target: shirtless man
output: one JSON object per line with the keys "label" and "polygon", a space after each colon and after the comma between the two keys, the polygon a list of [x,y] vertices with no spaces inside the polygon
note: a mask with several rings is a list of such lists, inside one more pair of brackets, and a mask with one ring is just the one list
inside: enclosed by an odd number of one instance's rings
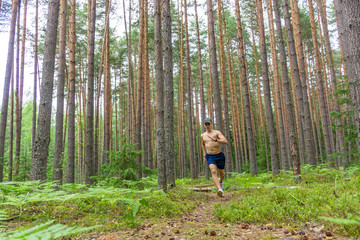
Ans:
{"label": "shirtless man", "polygon": [[[211,172],[213,181],[218,190],[217,195],[220,197],[224,197],[223,185],[223,181],[225,176],[225,169],[224,171],[225,163],[225,155],[221,151],[220,144],[227,144],[227,140],[220,131],[214,130],[211,128],[213,127],[211,118],[206,118],[203,122],[205,126],[206,132],[201,135],[203,141],[202,141],[204,160],[208,162],[209,168]],[[217,169],[219,170],[220,178],[217,177]]]}

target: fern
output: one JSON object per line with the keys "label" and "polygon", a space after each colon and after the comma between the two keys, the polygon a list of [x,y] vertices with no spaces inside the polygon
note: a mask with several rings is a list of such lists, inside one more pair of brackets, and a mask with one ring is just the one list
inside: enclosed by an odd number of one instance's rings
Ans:
{"label": "fern", "polygon": [[344,226],[349,225],[356,225],[360,226],[360,217],[356,217],[355,219],[350,219],[338,218],[322,217],[318,217],[327,221],[328,221],[339,224],[346,225]]}
{"label": "fern", "polygon": [[18,230],[12,231],[8,233],[4,233],[0,234],[0,238],[5,240],[16,239],[25,239],[29,240],[33,239],[40,240],[45,240],[56,239],[58,238],[76,234],[83,232],[88,231],[95,228],[100,226],[86,227],[69,227],[63,224],[54,224],[53,220],[24,230]]}

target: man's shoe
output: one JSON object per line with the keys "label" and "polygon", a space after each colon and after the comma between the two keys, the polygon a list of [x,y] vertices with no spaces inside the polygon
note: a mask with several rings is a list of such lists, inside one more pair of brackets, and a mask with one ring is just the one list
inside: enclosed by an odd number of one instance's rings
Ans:
{"label": "man's shoe", "polygon": [[218,196],[220,197],[224,197],[224,191],[221,189],[219,189],[217,193]]}

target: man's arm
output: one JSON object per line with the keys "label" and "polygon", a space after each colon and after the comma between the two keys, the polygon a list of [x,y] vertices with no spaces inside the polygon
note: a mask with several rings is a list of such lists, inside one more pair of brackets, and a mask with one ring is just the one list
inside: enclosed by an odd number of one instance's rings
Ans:
{"label": "man's arm", "polygon": [[226,139],[220,131],[217,131],[217,142],[221,144],[227,144],[227,140]]}
{"label": "man's arm", "polygon": [[205,144],[203,138],[203,136],[201,136],[202,138],[202,146],[203,152],[204,162],[206,159],[205,160],[206,153]]}

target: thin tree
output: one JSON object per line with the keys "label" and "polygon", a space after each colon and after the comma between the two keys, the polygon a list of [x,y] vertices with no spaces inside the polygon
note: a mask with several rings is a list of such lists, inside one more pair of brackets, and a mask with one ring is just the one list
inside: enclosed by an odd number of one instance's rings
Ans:
{"label": "thin tree", "polygon": [[250,164],[250,171],[251,175],[257,175],[258,173],[256,156],[255,143],[254,134],[252,124],[250,105],[250,98],[248,88],[249,88],[248,83],[245,54],[244,45],[244,41],[242,31],[242,27],[240,15],[240,11],[239,0],[235,0],[236,11],[237,27],[237,35],[239,46],[239,56],[240,60],[241,76],[243,91],[243,100],[245,112],[247,135],[249,152]]}
{"label": "thin tree", "polygon": [[[317,4],[320,11],[322,25],[323,29],[325,44],[327,61],[331,79],[332,91],[333,98],[332,99],[332,110],[341,113],[339,104],[337,100],[339,97],[336,91],[338,83],[337,82],[332,54],[332,50],[330,42],[330,38],[326,13],[326,5],[324,6],[321,0],[317,0]],[[341,127],[342,125],[342,121],[341,117],[335,117],[334,121],[336,128],[336,136],[337,142],[336,140],[337,147],[339,152],[343,153],[346,151],[345,146],[345,138],[344,133]],[[342,158],[343,162],[346,158]]]}
{"label": "thin tree", "polygon": [[162,25],[163,47],[163,53],[164,65],[163,72],[165,93],[164,102],[164,119],[165,139],[166,145],[165,150],[167,157],[166,170],[167,184],[171,186],[171,187],[175,187],[175,165],[174,142],[174,121],[173,104],[174,100],[173,77],[173,67],[172,44],[172,32],[171,27],[172,25],[170,0],[162,0]]}
{"label": "thin tree", "polygon": [[281,22],[279,6],[278,0],[273,0],[273,4],[275,15],[275,19],[278,42],[278,46],[280,54],[281,73],[284,93],[285,93],[286,105],[287,114],[288,120],[289,134],[291,157],[293,165],[294,173],[296,175],[300,174],[300,162],[298,158],[298,150],[296,140],[296,132],[294,112],[293,111],[294,107],[293,100],[291,96],[291,91],[288,73],[287,63],[287,59],[283,37]]}
{"label": "thin tree", "polygon": [[[303,96],[303,91],[300,79],[300,74],[298,64],[296,51],[293,32],[290,17],[289,9],[287,0],[283,0],[283,7],[285,22],[286,29],[287,33],[287,37],[289,48],[289,52],[291,57],[290,59],[294,77],[294,81],[296,85],[296,91],[297,101],[299,108],[299,112],[304,112]],[[295,175],[300,175],[300,162],[293,162],[294,174]],[[298,120],[298,125],[302,124],[302,120]],[[304,117],[304,113],[300,114]],[[295,150],[291,149],[292,153]],[[310,156],[313,157],[314,155]],[[301,132],[301,127],[300,130]],[[309,155],[308,151],[307,152]]]}
{"label": "thin tree", "polygon": [[69,102],[68,125],[68,148],[67,171],[67,183],[75,183],[75,82],[76,74],[75,70],[76,66],[76,51],[75,47],[76,43],[76,0],[70,0],[70,4],[69,33],[69,75],[69,96],[68,94]]}
{"label": "thin tree", "polygon": [[111,107],[111,87],[110,64],[110,47],[109,23],[110,1],[106,0],[105,8],[106,10],[105,18],[106,18],[105,34],[104,43],[104,103],[103,101],[104,107],[104,133],[103,142],[101,164],[105,164],[109,163],[109,156],[108,151],[111,151],[111,118],[112,114]]}
{"label": "thin tree", "polygon": [[186,69],[188,97],[188,105],[187,103],[188,111],[188,128],[189,133],[188,135],[189,139],[189,143],[190,165],[190,170],[191,178],[197,178],[196,173],[196,167],[195,142],[193,136],[193,99],[192,88],[191,71],[190,54],[189,37],[187,11],[187,2],[188,1],[184,0],[185,31],[185,35],[186,57]]}
{"label": "thin tree", "polygon": [[157,155],[158,177],[158,188],[166,192],[167,188],[166,179],[165,152],[165,141],[164,118],[164,92],[163,69],[162,49],[161,26],[161,19],[160,0],[155,0],[154,5],[154,12],[155,44],[155,68],[157,96],[156,104],[157,106],[157,130]]}
{"label": "thin tree", "polygon": [[60,24],[59,49],[58,76],[57,99],[56,121],[55,140],[54,153],[53,176],[53,180],[61,183],[62,179],[62,163],[64,147],[63,144],[63,133],[64,111],[64,95],[65,79],[66,57],[66,26],[67,22],[66,18],[67,14],[67,0],[62,0],[60,3]]}
{"label": "thin tree", "polygon": [[88,29],[87,34],[88,38],[87,57],[88,64],[87,77],[87,93],[86,112],[87,116],[86,133],[86,146],[85,153],[86,161],[85,159],[86,170],[86,174],[85,183],[90,184],[93,182],[90,177],[95,175],[94,167],[95,163],[94,150],[94,60],[95,38],[95,34],[96,12],[96,0],[88,0],[89,4],[88,5]]}
{"label": "thin tree", "polygon": [[[141,105],[142,107],[144,80],[144,68],[143,64],[144,46],[144,1],[146,0],[140,0],[140,15],[139,22],[140,20],[139,31],[139,37],[138,52],[139,56],[138,63],[138,81],[137,92],[136,117],[135,136],[136,150],[140,150],[141,148],[141,128],[142,110]],[[140,167],[141,163],[141,154],[139,154],[136,160],[137,163]],[[137,174],[140,178],[141,177],[141,173],[138,169]]]}
{"label": "thin tree", "polygon": [[284,119],[283,114],[284,114],[282,94],[281,95],[280,76],[278,65],[278,57],[276,48],[276,44],[274,26],[274,20],[273,13],[272,0],[267,0],[267,7],[269,19],[270,39],[273,68],[275,84],[275,88],[277,103],[278,123],[279,121],[278,135],[279,135],[278,139],[280,142],[280,163],[281,169],[287,169],[287,154],[285,134]]}
{"label": "thin tree", "polygon": [[[201,122],[204,118],[205,120],[205,109],[204,90],[204,86],[202,62],[201,50],[200,39],[199,26],[197,8],[197,0],[194,1],[195,8],[195,12],[196,28],[197,40],[196,44],[197,44],[198,61],[199,81],[200,100],[201,118]],[[205,132],[205,129],[203,125],[202,126],[202,132]]]}
{"label": "thin tree", "polygon": [[[18,127],[19,123],[18,121],[19,117],[19,110],[18,112],[19,106],[19,97],[20,73],[20,23],[21,5],[21,1],[20,1],[18,6],[17,21],[17,37],[15,65],[15,74],[14,72],[15,80],[15,111],[16,123],[16,127]],[[15,154],[14,170],[14,178],[16,181],[19,173],[19,167],[20,165],[19,160],[20,160]],[[21,136],[21,132],[19,133],[16,129],[16,137],[15,135],[16,140],[14,141],[17,141]],[[15,147],[15,152],[16,154],[16,145]]]}
{"label": "thin tree", "polygon": [[38,4],[38,0],[36,0],[35,7],[35,26],[34,53],[34,72],[33,91],[33,103],[32,122],[32,154],[34,148],[36,132],[36,122],[37,102],[37,88],[38,68],[38,8],[39,10]]}
{"label": "thin tree", "polygon": [[218,131],[223,132],[222,115],[221,105],[220,90],[219,82],[218,65],[217,60],[216,45],[215,38],[214,19],[214,15],[212,2],[211,0],[207,0],[207,13],[208,17],[209,37],[210,45],[211,71],[212,80],[214,99],[216,121],[215,119],[214,123]]}
{"label": "thin tree", "polygon": [[42,81],[40,92],[40,100],[38,122],[37,132],[35,140],[31,170],[30,180],[46,180],[46,173],[48,150],[50,139],[51,112],[52,106],[53,84],[56,47],[57,33],[58,26],[59,4],[59,0],[50,0],[48,6],[48,16],[46,30],[44,54],[44,59]]}
{"label": "thin tree", "polygon": [[[267,54],[265,38],[264,21],[263,17],[262,0],[257,0],[256,5],[257,10],[258,28],[260,40],[261,51],[262,69],[263,81],[264,95],[266,115],[268,132],[269,132],[270,147],[272,171],[273,175],[277,175],[279,172],[279,166],[277,152],[277,147],[276,134],[274,124],[272,108],[271,101],[271,97],[269,77],[268,73],[269,71],[267,59]],[[276,77],[278,77],[277,67],[276,65],[272,67],[276,73]],[[276,53],[275,56],[273,54],[273,58],[276,57]]]}
{"label": "thin tree", "polygon": [[315,164],[316,162],[314,145],[313,134],[310,116],[310,109],[308,97],[308,88],[306,84],[307,80],[306,70],[305,63],[305,58],[302,41],[302,36],[300,26],[300,19],[298,5],[298,0],[293,0],[292,10],[291,12],[293,16],[295,42],[296,44],[296,50],[299,64],[299,68],[301,84],[302,88],[303,106],[302,112],[304,137],[306,153],[307,153],[306,158],[308,164]]}
{"label": "thin tree", "polygon": [[[219,0],[217,1],[218,5],[218,10],[219,34],[219,38],[220,52],[219,50],[220,58],[220,67],[221,79],[222,97],[223,103],[222,107],[224,115],[223,117],[224,129],[224,136],[228,139],[230,139],[230,121],[228,104],[227,83],[226,75],[225,60],[225,51],[224,46],[223,27],[222,10],[221,1]],[[227,171],[233,171],[233,159],[232,154],[231,143],[230,143],[225,146],[226,156],[226,167]]]}
{"label": "thin tree", "polygon": [[6,68],[5,72],[5,76],[3,94],[3,99],[1,109],[0,132],[0,182],[4,181],[3,180],[3,174],[4,154],[5,140],[8,109],[9,95],[10,80],[11,80],[14,51],[15,28],[16,22],[18,4],[19,0],[14,0],[12,6],[12,12],[10,26],[10,33],[8,47],[8,52]]}
{"label": "thin tree", "polygon": [[13,177],[13,134],[13,129],[14,123],[13,125],[14,113],[14,81],[13,74],[12,74],[10,86],[10,124],[9,143],[9,166],[8,177],[8,181],[12,181]]}
{"label": "thin tree", "polygon": [[314,11],[313,5],[311,1],[308,1],[309,3],[310,19],[313,42],[315,57],[316,72],[318,89],[319,91],[320,106],[321,106],[322,129],[323,131],[325,144],[326,154],[329,155],[333,152],[330,151],[331,147],[330,138],[330,133],[331,129],[329,128],[328,115],[329,114],[325,98],[325,93],[324,80],[321,66],[319,46],[318,43],[316,28],[315,24]]}
{"label": "thin tree", "polygon": [[15,156],[15,166],[16,174],[13,175],[17,177],[19,170],[20,157],[21,143],[22,114],[23,91],[24,77],[25,54],[26,25],[27,13],[27,0],[25,0],[24,3],[24,13],[22,31],[21,52],[20,74],[19,82],[17,82],[17,86],[19,86],[17,93],[16,115],[16,135]]}

